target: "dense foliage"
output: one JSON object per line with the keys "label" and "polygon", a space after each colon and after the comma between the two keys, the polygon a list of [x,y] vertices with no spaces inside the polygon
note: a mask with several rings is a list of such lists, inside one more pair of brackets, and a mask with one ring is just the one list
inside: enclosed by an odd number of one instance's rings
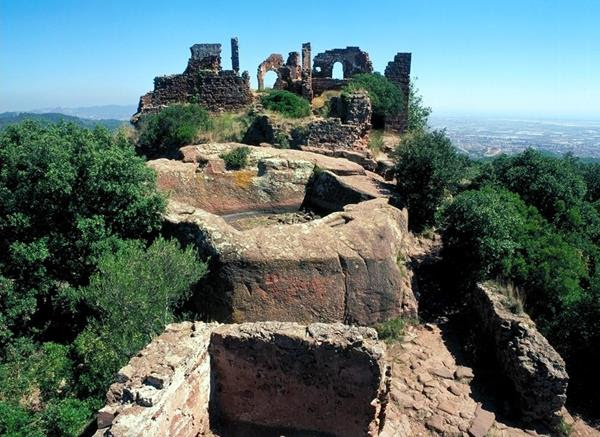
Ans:
{"label": "dense foliage", "polygon": [[261,96],[261,103],[265,109],[273,111],[281,114],[285,117],[294,118],[301,118],[310,115],[311,109],[310,103],[305,99],[291,92],[283,90],[272,90]]}
{"label": "dense foliage", "polygon": [[197,260],[195,251],[190,248],[181,250],[176,242],[158,238],[146,249],[141,241],[129,241],[114,253],[108,253],[98,261],[97,272],[90,278],[89,285],[79,290],[78,295],[91,309],[94,317],[75,341],[75,349],[81,364],[80,389],[91,395],[101,395],[109,383],[115,371],[133,355],[150,341],[153,336],[161,332],[165,325],[174,321],[175,311],[181,307],[190,292],[190,285],[198,281],[206,272],[206,265]]}
{"label": "dense foliage", "polygon": [[533,318],[542,332],[565,359],[572,379],[570,386],[573,399],[588,400],[589,406],[600,405],[600,399],[589,392],[598,393],[598,386],[590,387],[595,370],[594,365],[600,358],[600,350],[593,345],[600,344],[600,194],[600,165],[581,162],[572,156],[554,157],[532,150],[513,156],[503,156],[484,162],[474,161],[457,154],[443,133],[418,131],[404,136],[395,153],[398,190],[408,206],[411,227],[418,231],[430,226],[438,226],[444,242],[443,256],[447,280],[445,286],[459,293],[478,281],[497,280],[519,290],[525,309]]}
{"label": "dense foliage", "polygon": [[395,170],[398,190],[410,211],[409,224],[412,229],[419,230],[434,224],[435,214],[443,199],[455,190],[461,178],[464,159],[460,157],[443,131],[428,132],[424,131],[415,131],[417,132],[403,136],[394,154],[396,162]]}
{"label": "dense foliage", "polygon": [[343,90],[349,92],[359,90],[366,90],[371,101],[374,118],[382,119],[386,116],[397,116],[402,112],[404,97],[399,87],[384,76],[376,72],[374,73],[364,73],[353,76]]}
{"label": "dense foliage", "polygon": [[121,135],[114,136],[104,129],[87,130],[71,124],[41,126],[31,121],[4,129],[0,136],[0,435],[78,435],[102,400],[102,395],[116,371],[173,317],[182,300],[189,294],[190,286],[204,274],[205,266],[191,249],[181,250],[176,243],[154,238],[161,225],[164,200],[156,191],[154,174],[135,153],[130,143]]}
{"label": "dense foliage", "polygon": [[144,116],[140,122],[139,130],[138,151],[149,159],[161,157],[173,157],[180,147],[193,142],[200,132],[209,130],[212,125],[212,121],[207,111],[198,104],[175,104],[166,107],[157,113]]}

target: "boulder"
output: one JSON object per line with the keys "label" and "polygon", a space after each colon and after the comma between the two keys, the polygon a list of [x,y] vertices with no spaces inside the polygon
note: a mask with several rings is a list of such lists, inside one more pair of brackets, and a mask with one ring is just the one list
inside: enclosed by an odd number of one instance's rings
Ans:
{"label": "boulder", "polygon": [[259,321],[270,320],[308,322],[341,322],[369,325],[403,315],[416,316],[417,304],[411,289],[411,273],[401,261],[405,256],[408,235],[406,211],[390,206],[384,197],[346,206],[343,211],[307,223],[261,227],[240,231],[227,224],[224,219],[201,209],[171,201],[166,216],[165,231],[179,238],[184,244],[191,243],[196,245],[202,255],[211,257],[210,273],[199,285],[195,298],[197,309],[200,313],[215,320],[226,322]]}

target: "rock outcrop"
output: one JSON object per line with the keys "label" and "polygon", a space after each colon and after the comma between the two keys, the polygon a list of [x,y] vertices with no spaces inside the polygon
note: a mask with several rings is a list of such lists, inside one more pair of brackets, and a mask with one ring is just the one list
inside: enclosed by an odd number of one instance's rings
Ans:
{"label": "rock outcrop", "polygon": [[404,260],[405,240],[408,236],[406,212],[388,205],[387,199],[381,198],[346,206],[344,210],[307,223],[262,227],[239,231],[227,224],[223,218],[194,207],[174,202],[169,203],[165,229],[186,243],[194,243],[203,255],[211,257],[210,273],[203,281],[195,298],[198,311],[216,320],[231,322],[273,320],[307,322],[342,322],[369,325],[401,315],[416,315],[416,301],[411,290],[411,274],[400,260]]}
{"label": "rock outcrop", "polygon": [[185,322],[168,326],[165,332],[155,339],[119,372],[119,382],[112,385],[107,395],[107,405],[99,411],[97,436],[165,436],[192,437],[217,434],[230,436],[247,435],[249,430],[272,434],[285,432],[340,436],[377,436],[382,426],[389,389],[389,373],[385,358],[385,346],[377,340],[375,330],[341,325],[312,324],[307,326],[290,323],[272,322],[236,325],[221,325]]}
{"label": "rock outcrop", "polygon": [[505,375],[512,383],[520,401],[520,409],[525,419],[540,420],[554,424],[560,419],[559,413],[567,398],[568,375],[562,358],[539,332],[534,323],[526,314],[514,314],[507,307],[506,302],[508,298],[488,285],[479,284],[472,292],[472,310],[476,317],[476,328],[480,335],[483,334],[493,349],[498,362]]}
{"label": "rock outcrop", "polygon": [[[158,188],[169,195],[171,199],[220,215],[252,211],[298,210],[304,203],[330,211],[341,210],[344,205],[362,200],[390,196],[390,186],[378,175],[366,171],[359,165],[344,159],[337,159],[313,153],[296,150],[246,146],[241,143],[190,145],[180,149],[182,160],[161,159],[149,161],[148,165],[156,171],[158,176]],[[222,155],[239,147],[248,147],[249,153],[246,167],[233,171],[227,170]],[[307,192],[311,193],[307,199]]]}

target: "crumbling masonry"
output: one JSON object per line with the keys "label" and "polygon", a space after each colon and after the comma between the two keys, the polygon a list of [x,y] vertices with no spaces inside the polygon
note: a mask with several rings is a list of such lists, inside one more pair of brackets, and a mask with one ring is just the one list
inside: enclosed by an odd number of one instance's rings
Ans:
{"label": "crumbling masonry", "polygon": [[[154,82],[154,90],[141,97],[137,112],[131,119],[135,125],[143,114],[156,112],[166,105],[177,103],[200,103],[211,111],[227,111],[243,109],[252,103],[253,98],[250,88],[249,75],[246,70],[240,75],[238,38],[231,38],[231,54],[232,70],[221,70],[221,44],[196,44],[190,48],[191,54],[186,70],[181,74],[155,77]],[[311,60],[311,43],[303,43],[301,52],[291,51],[284,62],[283,55],[276,53],[269,55],[257,68],[258,90],[264,89],[264,75],[271,70],[278,75],[273,88],[293,92],[310,100],[328,90],[341,90],[355,74],[373,72],[373,66],[368,53],[354,46],[329,50],[318,54]],[[402,133],[407,129],[407,119],[411,61],[411,53],[397,53],[393,61],[389,62],[385,70],[385,76],[401,88],[404,98],[404,109],[400,115],[386,118],[385,123],[386,130]],[[332,78],[334,63],[342,63],[343,79]]]}
{"label": "crumbling masonry", "polygon": [[175,103],[200,103],[211,111],[238,110],[248,106],[252,101],[252,94],[250,88],[250,76],[246,71],[239,75],[239,52],[237,38],[232,38],[231,42],[232,52],[232,70],[221,70],[221,44],[195,44],[190,48],[191,54],[187,67],[182,74],[159,76],[154,79],[154,90],[141,97],[136,114],[132,118],[132,123],[136,124],[142,115],[159,111],[164,106]]}

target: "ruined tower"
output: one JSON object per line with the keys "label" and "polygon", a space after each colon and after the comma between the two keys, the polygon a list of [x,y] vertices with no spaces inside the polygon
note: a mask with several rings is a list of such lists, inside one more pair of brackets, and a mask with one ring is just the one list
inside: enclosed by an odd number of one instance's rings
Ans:
{"label": "ruined tower", "polygon": [[401,133],[406,132],[408,121],[408,104],[410,88],[411,53],[396,53],[394,60],[389,62],[385,70],[385,77],[400,87],[403,97],[403,107],[400,115],[393,117],[386,117],[385,122],[385,129],[391,131]]}

